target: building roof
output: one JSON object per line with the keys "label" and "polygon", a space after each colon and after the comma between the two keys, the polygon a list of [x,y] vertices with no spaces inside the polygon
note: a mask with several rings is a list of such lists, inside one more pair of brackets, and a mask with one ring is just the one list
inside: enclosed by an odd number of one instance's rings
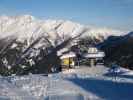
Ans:
{"label": "building roof", "polygon": [[85,58],[103,58],[105,55],[105,53],[99,50],[95,47],[90,47],[88,51],[89,52],[83,55]]}
{"label": "building roof", "polygon": [[62,59],[67,58],[71,58],[76,57],[76,54],[74,52],[70,52],[65,54],[64,54],[59,58]]}
{"label": "building roof", "polygon": [[85,58],[102,58],[106,55],[105,54],[104,52],[99,52],[95,53],[87,53],[83,55]]}
{"label": "building roof", "polygon": [[89,53],[97,53],[98,51],[98,49],[94,47],[89,47],[88,52]]}
{"label": "building roof", "polygon": [[57,55],[60,56],[65,52],[66,52],[70,49],[66,48],[63,48],[57,52]]}

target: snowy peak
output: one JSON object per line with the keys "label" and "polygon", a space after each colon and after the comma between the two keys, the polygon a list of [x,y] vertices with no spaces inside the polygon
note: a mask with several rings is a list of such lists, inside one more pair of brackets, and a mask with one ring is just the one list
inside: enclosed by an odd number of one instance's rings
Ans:
{"label": "snowy peak", "polygon": [[89,30],[89,35],[92,36],[96,37],[97,38],[100,36],[104,36],[102,37],[106,38],[112,35],[113,36],[120,36],[125,34],[127,32],[123,32],[119,30],[115,30],[108,28],[103,27],[105,28],[94,28],[94,27]]}
{"label": "snowy peak", "polygon": [[1,38],[6,37],[12,35],[13,35],[17,36],[20,40],[27,39],[32,38],[30,37],[36,38],[40,36],[40,35],[49,36],[51,40],[56,39],[57,39],[58,36],[63,37],[70,37],[75,36],[82,32],[82,30],[86,29],[86,32],[84,36],[88,36],[92,37],[99,38],[99,36],[104,36],[102,37],[106,38],[111,35],[123,35],[123,32],[116,30],[114,30],[106,28],[97,28],[85,26],[74,22],[62,20],[40,20],[32,16],[28,15],[25,15],[21,16],[0,16],[0,32]]}

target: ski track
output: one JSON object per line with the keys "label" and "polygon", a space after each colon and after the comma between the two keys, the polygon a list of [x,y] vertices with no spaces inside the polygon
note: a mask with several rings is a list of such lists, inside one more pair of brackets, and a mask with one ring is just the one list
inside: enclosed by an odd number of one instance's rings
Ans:
{"label": "ski track", "polygon": [[[129,78],[125,77],[121,77],[117,76],[116,78],[112,76],[110,77],[104,75],[108,72],[107,70],[109,69],[104,67],[100,66],[92,68],[84,67],[76,69],[72,69],[66,72],[63,72],[55,74],[51,74],[47,76],[39,75],[27,75],[23,76],[7,77],[2,77],[1,75],[0,82],[0,100],[54,100],[53,98],[59,99],[59,95],[61,95],[62,96],[64,100],[68,100],[67,96],[69,96],[69,99],[74,97],[73,96],[77,97],[77,99],[74,98],[74,100],[101,100],[132,100],[133,96],[132,97],[133,83],[133,77],[131,74]],[[126,71],[124,74],[128,74]]]}

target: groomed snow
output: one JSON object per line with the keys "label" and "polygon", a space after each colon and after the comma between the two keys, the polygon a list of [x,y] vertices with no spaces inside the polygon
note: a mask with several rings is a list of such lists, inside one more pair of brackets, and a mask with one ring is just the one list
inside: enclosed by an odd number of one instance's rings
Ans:
{"label": "groomed snow", "polygon": [[[120,76],[118,73],[117,77],[113,76],[107,76],[108,72],[108,68],[106,68],[103,66],[91,67],[87,67],[83,66],[77,69],[71,69],[68,71],[60,72],[62,73],[52,74],[48,75],[48,77],[44,75],[28,75],[22,76],[6,77],[2,77],[1,75],[0,82],[0,98],[8,98],[12,100],[22,100],[72,100],[120,100],[132,100],[133,80],[133,75],[129,75],[131,77],[128,77]],[[133,71],[128,70],[128,73],[125,68],[125,72],[127,76],[129,72],[130,73]],[[124,75],[124,70],[123,73],[122,75]]]}

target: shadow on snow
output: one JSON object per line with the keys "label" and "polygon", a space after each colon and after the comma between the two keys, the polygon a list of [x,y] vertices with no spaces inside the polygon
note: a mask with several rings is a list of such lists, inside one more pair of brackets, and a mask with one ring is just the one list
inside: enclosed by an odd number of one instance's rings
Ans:
{"label": "shadow on snow", "polygon": [[73,79],[67,79],[70,81],[79,86],[85,90],[89,93],[89,92],[93,93],[101,98],[108,100],[132,100],[133,96],[132,95],[133,87],[133,83],[120,83],[107,80],[102,80],[91,78],[79,79],[81,78],[75,78]]}

